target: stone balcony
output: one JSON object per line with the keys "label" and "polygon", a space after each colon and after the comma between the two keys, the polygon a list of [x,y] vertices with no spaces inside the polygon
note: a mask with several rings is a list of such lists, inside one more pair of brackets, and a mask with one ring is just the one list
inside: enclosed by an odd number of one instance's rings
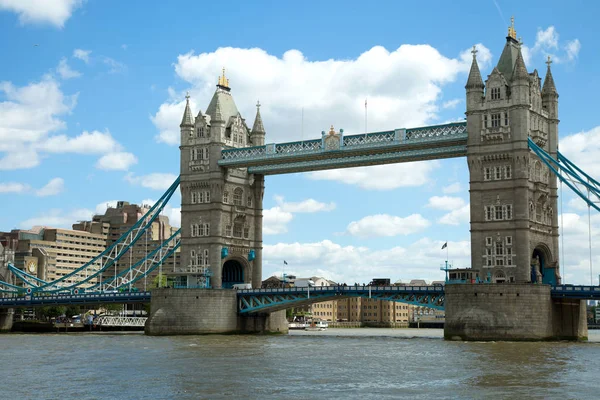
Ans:
{"label": "stone balcony", "polygon": [[487,127],[482,130],[481,139],[482,142],[497,141],[502,141],[506,139],[510,139],[510,126],[500,126],[496,127]]}
{"label": "stone balcony", "polygon": [[548,135],[547,133],[540,130],[531,130],[530,135],[532,139],[538,146],[543,147],[546,145],[548,139]]}

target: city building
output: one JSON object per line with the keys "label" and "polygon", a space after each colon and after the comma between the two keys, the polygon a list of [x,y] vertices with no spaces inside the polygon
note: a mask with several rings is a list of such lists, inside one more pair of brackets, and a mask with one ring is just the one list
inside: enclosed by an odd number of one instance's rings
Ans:
{"label": "city building", "polygon": [[[36,226],[29,230],[14,230],[10,232],[0,233],[3,238],[3,242],[8,243],[14,248],[14,266],[45,281],[53,281],[71,273],[105,250],[106,244],[106,235],[75,230],[61,229]],[[64,283],[69,284],[75,282],[71,279],[66,279]],[[96,283],[96,280],[90,280],[87,286]],[[16,285],[23,283],[16,281]]]}
{"label": "city building", "polygon": [[[109,206],[103,215],[94,215],[91,221],[80,221],[72,226],[75,230],[104,235],[106,239],[106,246],[113,244],[147,213],[151,209],[150,205],[139,205],[119,200],[114,208]],[[133,265],[144,260],[147,254],[158,247],[178,229],[170,225],[168,217],[160,214],[130,250],[125,253],[111,270],[118,273],[128,269]],[[154,279],[161,271],[160,267],[153,270],[147,278],[141,279],[133,285],[139,289],[145,290],[152,284]],[[172,256],[166,259],[162,266],[162,274],[172,273],[178,262],[178,251]],[[152,266],[147,263],[142,269]]]}

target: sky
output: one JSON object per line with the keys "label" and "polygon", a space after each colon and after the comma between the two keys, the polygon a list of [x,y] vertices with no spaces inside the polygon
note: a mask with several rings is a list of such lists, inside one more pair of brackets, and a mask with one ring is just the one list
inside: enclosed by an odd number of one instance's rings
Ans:
{"label": "sky", "polygon": [[[408,2],[308,1],[296,3],[265,1],[243,2],[128,2],[113,0],[0,0],[0,231],[36,226],[69,227],[121,200],[142,204],[157,199],[179,174],[179,126],[188,90],[194,114],[206,110],[224,66],[238,109],[251,127],[259,100],[268,143],[317,138],[332,125],[348,134],[365,132],[365,99],[367,99],[367,131],[417,127],[464,119],[466,82],[474,44],[484,80],[498,61],[513,14],[517,36],[522,38],[526,67],[545,76],[547,55],[553,56],[552,72],[559,94],[560,150],[592,176],[600,177],[600,118],[595,95],[600,92],[600,47],[596,17],[600,4],[556,1],[463,1],[460,8],[450,2]],[[455,267],[470,267],[469,198],[466,159],[443,160],[274,176],[267,176],[264,204],[264,255],[263,278],[284,272],[302,277],[318,275],[343,283],[365,283],[374,278],[442,280],[444,275],[440,268],[447,256]],[[565,188],[561,200],[561,263],[566,283],[581,284],[597,283],[600,269],[600,216],[592,211],[590,232],[587,207]],[[180,224],[180,195],[176,195],[165,212],[175,226]],[[592,271],[588,235],[592,238]],[[448,241],[448,252],[440,248]]]}

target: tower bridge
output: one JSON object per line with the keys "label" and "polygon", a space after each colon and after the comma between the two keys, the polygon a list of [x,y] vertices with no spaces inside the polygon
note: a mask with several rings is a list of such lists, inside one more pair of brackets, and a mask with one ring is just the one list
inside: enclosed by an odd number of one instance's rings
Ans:
{"label": "tower bridge", "polygon": [[[596,289],[573,290],[562,284],[559,265],[558,184],[559,178],[593,208],[600,197],[600,185],[558,152],[558,96],[549,61],[543,83],[538,71],[528,72],[512,25],[497,64],[484,82],[477,61],[475,47],[466,86],[466,121],[430,126],[348,135],[342,129],[323,131],[320,138],[288,143],[267,143],[259,102],[251,129],[238,110],[224,71],[206,111],[193,114],[188,97],[180,127],[180,177],[142,220],[101,255],[67,277],[51,282],[42,282],[15,270],[31,295],[42,292],[51,296],[86,288],[100,290],[124,288],[161,264],[164,256],[180,248],[180,265],[170,272],[178,287],[188,290],[158,289],[152,293],[152,311],[145,331],[150,334],[221,332],[236,330],[286,330],[281,310],[292,304],[312,301],[321,296],[373,295],[373,288],[316,290],[311,294],[292,290],[270,293],[259,290],[262,279],[262,239],[264,180],[267,175],[466,156],[469,178],[471,249],[471,270],[475,277],[490,284],[448,285],[416,298],[417,291],[389,290],[375,293],[399,301],[424,301],[433,306],[446,308],[446,338],[476,339],[516,339],[581,338],[587,336],[584,299],[596,296]],[[132,267],[120,277],[106,278],[101,274],[117,261],[161,211],[178,186],[181,192],[181,230],[152,255],[151,263]],[[250,283],[254,289],[247,291],[226,290],[240,283]],[[4,283],[3,293],[20,293],[24,288]]]}

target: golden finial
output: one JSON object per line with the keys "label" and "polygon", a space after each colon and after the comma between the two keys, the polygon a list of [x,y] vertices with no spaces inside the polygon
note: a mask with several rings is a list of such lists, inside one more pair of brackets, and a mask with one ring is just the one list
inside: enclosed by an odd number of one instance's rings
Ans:
{"label": "golden finial", "polygon": [[335,134],[335,130],[333,125],[331,125],[329,133],[330,135],[334,135]]}
{"label": "golden finial", "polygon": [[222,77],[221,75],[218,79],[218,86],[224,87],[225,88],[229,88],[229,78],[228,80],[225,76],[225,69],[223,66],[222,71]]}
{"label": "golden finial", "polygon": [[516,31],[514,25],[514,16],[512,16],[511,19],[511,25],[508,29],[508,36],[516,40]]}

